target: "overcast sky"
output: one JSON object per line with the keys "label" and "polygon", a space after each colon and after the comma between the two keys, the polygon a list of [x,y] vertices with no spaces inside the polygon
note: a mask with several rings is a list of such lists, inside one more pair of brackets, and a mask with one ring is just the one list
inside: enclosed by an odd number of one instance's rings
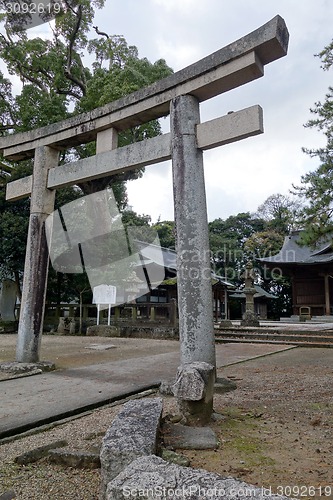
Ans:
{"label": "overcast sky", "polygon": [[[323,99],[332,79],[332,72],[324,72],[320,67],[320,59],[313,56],[327,46],[333,37],[333,2],[329,0],[305,0],[301,2],[290,0],[236,0],[232,1],[218,0],[106,0],[106,7],[96,16],[96,23],[101,30],[124,35],[128,43],[138,46],[140,56],[154,61],[162,57],[176,71],[221,48],[254,30],[278,14],[285,19],[290,35],[289,51],[287,56],[264,67],[266,76],[201,105],[201,122],[259,103],[264,109],[264,134],[222,147],[204,153],[206,188],[209,220],[248,211],[252,212],[273,193],[287,194],[293,183],[299,183],[301,175],[316,168],[318,161],[310,158],[302,152],[301,147],[315,147],[325,143],[321,133],[302,127],[310,117],[309,108],[317,101]],[[160,216],[162,220],[173,219],[171,168],[169,161],[165,163],[147,167],[144,177],[140,180],[128,183],[129,202],[137,212],[151,215],[154,221]]]}
{"label": "overcast sky", "polygon": [[[124,35],[128,43],[138,47],[140,57],[146,57],[152,62],[162,58],[176,71],[227,45],[259,27],[278,14],[285,19],[290,35],[289,51],[287,56],[265,66],[265,76],[246,85],[201,104],[201,122],[256,104],[263,106],[265,134],[206,152],[204,158],[208,212],[209,221],[219,217],[224,219],[240,212],[254,211],[271,195],[277,193],[288,194],[293,182],[298,184],[302,175],[318,166],[318,160],[310,158],[302,152],[301,147],[317,147],[324,143],[324,136],[316,131],[307,129],[303,126],[311,116],[309,109],[317,100],[323,100],[329,85],[333,84],[332,71],[324,72],[320,67],[320,59],[314,56],[330,43],[333,37],[333,2],[329,0],[280,0],[276,2],[272,0],[176,0],[107,0],[104,9],[96,14],[95,24],[103,31],[113,34]],[[173,220],[173,200],[170,161],[147,167],[142,179],[128,183],[129,202],[138,213],[151,215],[153,220]],[[168,118],[163,121],[164,130],[168,131]]]}

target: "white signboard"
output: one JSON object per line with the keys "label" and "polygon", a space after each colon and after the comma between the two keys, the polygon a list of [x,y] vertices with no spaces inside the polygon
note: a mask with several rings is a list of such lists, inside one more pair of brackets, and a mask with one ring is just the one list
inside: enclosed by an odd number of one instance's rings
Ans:
{"label": "white signboard", "polygon": [[116,304],[116,286],[102,284],[93,288],[93,303],[97,304],[97,325],[99,325],[100,307],[102,305],[108,305],[108,324],[110,327],[111,313],[111,304]]}
{"label": "white signboard", "polygon": [[101,284],[93,288],[93,303],[98,304],[115,304],[116,302],[116,287],[112,285]]}

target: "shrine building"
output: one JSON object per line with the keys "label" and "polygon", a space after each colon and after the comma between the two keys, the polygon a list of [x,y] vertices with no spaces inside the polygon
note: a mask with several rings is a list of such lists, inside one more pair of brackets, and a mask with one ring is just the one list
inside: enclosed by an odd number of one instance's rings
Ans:
{"label": "shrine building", "polygon": [[326,240],[326,242],[320,242],[314,247],[300,245],[300,231],[295,231],[285,237],[284,243],[278,254],[270,257],[258,259],[267,268],[273,272],[278,273],[291,278],[292,288],[292,300],[293,314],[299,316],[305,316],[310,318],[314,316],[330,316],[333,312],[333,245],[331,240]]}

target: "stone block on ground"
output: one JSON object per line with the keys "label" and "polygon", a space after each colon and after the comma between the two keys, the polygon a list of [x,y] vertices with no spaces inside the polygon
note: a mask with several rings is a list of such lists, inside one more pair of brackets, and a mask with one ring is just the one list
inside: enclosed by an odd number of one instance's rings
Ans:
{"label": "stone block on ground", "polygon": [[216,449],[218,445],[218,441],[215,433],[210,427],[191,427],[178,424],[171,424],[167,423],[163,425],[162,433],[163,431],[164,446],[176,449],[194,449],[192,450]]}
{"label": "stone block on ground", "polygon": [[110,427],[103,439],[100,457],[101,463],[101,486],[100,499],[105,498],[107,484],[135,459],[141,456],[155,454],[157,450],[157,442],[161,416],[162,412],[162,398],[152,398],[150,399],[141,399],[127,402]]}
{"label": "stone block on ground", "polygon": [[253,498],[257,500],[287,500],[286,496],[269,495],[269,491],[230,477],[223,477],[217,474],[201,470],[184,467],[169,463],[159,457],[153,455],[141,457],[132,462],[127,468],[108,484],[106,498],[108,500],[122,500],[129,498],[136,500],[143,498],[157,499],[164,498],[172,500],[183,498],[189,500],[207,500],[207,498],[223,498],[223,500],[232,500],[244,498]]}
{"label": "stone block on ground", "polygon": [[100,325],[94,325],[88,327],[86,333],[87,336],[92,336],[111,337],[120,337],[120,328],[116,326]]}
{"label": "stone block on ground", "polygon": [[108,350],[116,348],[117,346],[113,344],[90,344],[90,345],[85,347],[85,349],[89,349],[93,350],[100,351]]}
{"label": "stone block on ground", "polygon": [[100,458],[98,453],[96,453],[85,451],[72,451],[61,449],[53,449],[48,452],[49,461],[56,464],[74,468],[89,469],[95,469],[100,467]]}
{"label": "stone block on ground", "polygon": [[42,458],[46,457],[49,453],[50,450],[63,447],[68,446],[68,442],[65,440],[61,440],[42,446],[26,452],[20,455],[15,458],[15,462],[21,465],[25,465],[36,462]]}

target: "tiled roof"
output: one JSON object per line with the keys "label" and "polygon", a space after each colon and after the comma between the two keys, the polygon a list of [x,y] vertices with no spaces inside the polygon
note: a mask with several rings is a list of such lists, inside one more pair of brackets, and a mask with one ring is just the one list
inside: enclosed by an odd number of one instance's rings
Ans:
{"label": "tiled roof", "polygon": [[[256,292],[254,295],[254,298],[259,298],[263,297],[273,299],[279,298],[275,295],[268,292],[258,285],[254,285]],[[235,298],[240,299],[246,298],[246,296],[243,290],[237,290],[232,294],[230,296],[231,298]]]}
{"label": "tiled roof", "polygon": [[284,243],[279,253],[273,256],[264,258],[259,258],[258,261],[269,264],[279,265],[280,264],[288,264],[311,265],[327,263],[333,262],[333,249],[332,244],[326,241],[320,243],[314,248],[299,245],[298,243],[300,236],[300,232],[298,231],[285,237]]}
{"label": "tiled roof", "polygon": [[[138,246],[140,255],[142,256],[144,260],[143,262],[145,265],[150,264],[156,264],[175,271],[176,273],[177,267],[177,255],[174,250],[158,246],[158,245],[144,243],[136,240],[136,245]],[[217,275],[212,271],[212,276],[213,284],[219,283],[229,288],[237,288],[233,284],[225,280],[225,278]],[[168,282],[167,284],[172,284],[174,283]]]}

